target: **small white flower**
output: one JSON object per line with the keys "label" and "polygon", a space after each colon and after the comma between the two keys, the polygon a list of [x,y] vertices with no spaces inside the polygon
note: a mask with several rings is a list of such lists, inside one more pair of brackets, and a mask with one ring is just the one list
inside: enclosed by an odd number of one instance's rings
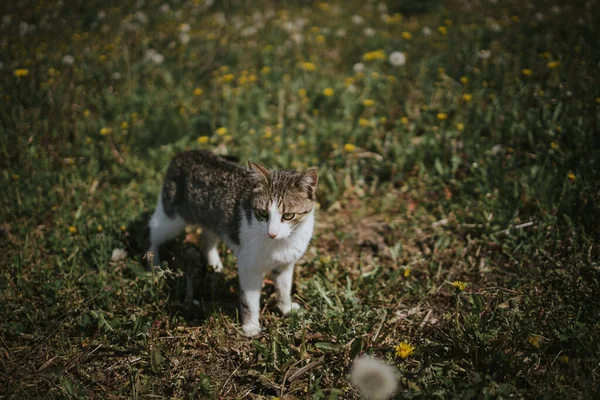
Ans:
{"label": "small white flower", "polygon": [[354,360],[350,373],[350,380],[353,386],[365,397],[371,400],[383,400],[387,398],[396,391],[398,382],[395,368],[376,359],[367,356],[363,356]]}
{"label": "small white flower", "polygon": [[358,15],[354,15],[351,19],[352,22],[356,25],[360,25],[364,23],[364,18],[362,16]]}
{"label": "small white flower", "polygon": [[151,57],[151,59],[154,63],[158,65],[162,64],[164,60],[164,56],[158,52]]}
{"label": "small white flower", "polygon": [[353,71],[358,74],[364,72],[365,68],[365,65],[362,63],[356,63],[353,67]]}
{"label": "small white flower", "polygon": [[119,261],[124,260],[127,256],[126,250],[117,248],[118,249],[114,249],[111,256],[111,261]]}
{"label": "small white flower", "polygon": [[20,36],[24,36],[30,31],[30,27],[28,23],[26,22],[20,22],[19,27],[19,32]]}
{"label": "small white flower", "polygon": [[350,84],[346,89],[349,93],[355,93],[357,92],[357,88],[354,84]]}
{"label": "small white flower", "polygon": [[170,6],[167,2],[159,7],[159,10],[163,13],[168,13],[170,10]]}
{"label": "small white flower", "polygon": [[502,31],[502,27],[496,22],[494,22],[490,25],[490,29],[494,32],[498,33]]}
{"label": "small white flower", "polygon": [[120,80],[122,77],[121,73],[117,72],[114,72],[112,75],[113,79],[118,80]]}
{"label": "small white flower", "polygon": [[186,45],[188,44],[190,40],[190,36],[188,33],[182,32],[181,34],[180,32],[179,38],[180,42],[184,45]]}
{"label": "small white flower", "polygon": [[191,29],[190,25],[187,23],[182,23],[181,25],[180,23],[179,30],[181,32],[189,32]]}
{"label": "small white flower", "polygon": [[258,30],[255,26],[249,26],[245,28],[240,32],[240,36],[244,37],[248,37],[253,36],[257,34]]}
{"label": "small white flower", "polygon": [[222,26],[227,24],[227,19],[224,13],[222,12],[218,12],[214,14],[213,17],[214,20],[217,24]]}
{"label": "small white flower", "polygon": [[294,33],[296,34],[291,35],[291,39],[298,45],[302,44],[304,41],[304,37],[303,35],[299,33]]}
{"label": "small white flower", "polygon": [[363,31],[364,35],[368,37],[373,37],[376,33],[375,29],[374,29],[370,27],[366,27]]}
{"label": "small white flower", "polygon": [[424,27],[423,27],[422,31],[423,35],[428,36],[430,36],[432,33],[432,29],[430,27],[426,26]]}
{"label": "small white flower", "polygon": [[67,65],[72,65],[74,62],[74,57],[72,55],[68,55],[68,54],[64,56],[63,55],[62,62]]}
{"label": "small white flower", "polygon": [[537,12],[535,15],[535,19],[540,22],[544,20],[544,16],[541,12]]}
{"label": "small white flower", "polygon": [[97,13],[98,20],[99,19],[101,20],[105,19],[106,15],[105,11],[101,10]]}
{"label": "small white flower", "polygon": [[148,18],[146,14],[145,13],[141,11],[137,11],[134,15],[135,19],[141,23],[141,24],[145,24],[148,22]]}
{"label": "small white flower", "polygon": [[559,6],[555,5],[551,8],[550,12],[551,11],[553,14],[557,15],[561,13],[561,8]]}
{"label": "small white flower", "polygon": [[491,52],[492,51],[488,50],[483,49],[485,50],[480,50],[478,53],[478,57],[485,60],[485,59],[489,59],[491,56]]}
{"label": "small white flower", "polygon": [[345,32],[347,31],[342,28],[341,28],[337,30],[335,34],[336,34],[337,37],[345,37],[347,33]]}
{"label": "small white flower", "polygon": [[395,51],[390,54],[389,58],[389,62],[392,66],[397,67],[404,66],[406,63],[406,57],[404,53],[399,51]]}
{"label": "small white flower", "polygon": [[378,12],[379,11],[381,13],[387,13],[388,9],[387,4],[383,2],[382,2],[377,5]]}

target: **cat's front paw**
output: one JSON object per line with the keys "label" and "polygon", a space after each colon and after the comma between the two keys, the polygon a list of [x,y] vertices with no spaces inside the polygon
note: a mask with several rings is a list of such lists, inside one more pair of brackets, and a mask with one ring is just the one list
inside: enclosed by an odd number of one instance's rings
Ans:
{"label": "cat's front paw", "polygon": [[290,304],[286,305],[279,304],[279,309],[283,316],[286,316],[296,310],[301,309],[301,307],[298,303],[294,302],[292,302],[290,306]]}
{"label": "cat's front paw", "polygon": [[244,333],[244,335],[248,337],[252,337],[258,335],[261,331],[261,326],[254,323],[248,323],[241,326]]}

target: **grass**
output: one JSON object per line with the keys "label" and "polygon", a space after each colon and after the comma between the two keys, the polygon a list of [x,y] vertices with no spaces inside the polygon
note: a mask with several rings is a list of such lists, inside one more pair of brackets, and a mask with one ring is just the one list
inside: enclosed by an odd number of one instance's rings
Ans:
{"label": "grass", "polygon": [[[401,385],[397,398],[591,398],[600,391],[599,138],[600,82],[597,1],[563,4],[535,1],[527,8],[520,2],[423,2],[387,12],[372,2],[243,2],[234,0],[208,6],[203,1],[85,2],[26,1],[0,5],[0,172],[0,347],[0,393],[2,398],[360,398],[348,381],[349,366],[356,355],[371,354],[398,367]],[[273,168],[320,168],[318,227],[311,247],[297,268],[294,293],[305,311],[283,320],[271,310],[272,283],[265,282],[264,332],[254,341],[240,336],[235,259],[225,253],[226,272],[222,276],[206,270],[194,243],[198,237],[193,229],[167,246],[168,262],[155,273],[144,269],[145,231],[169,159],[180,150],[202,148],[261,162]],[[198,305],[184,304],[184,273],[195,275]],[[404,359],[395,355],[394,347],[404,340],[416,349]],[[396,50],[405,53],[406,65],[392,66],[387,58]],[[126,259],[110,260],[113,249],[126,249]]]}

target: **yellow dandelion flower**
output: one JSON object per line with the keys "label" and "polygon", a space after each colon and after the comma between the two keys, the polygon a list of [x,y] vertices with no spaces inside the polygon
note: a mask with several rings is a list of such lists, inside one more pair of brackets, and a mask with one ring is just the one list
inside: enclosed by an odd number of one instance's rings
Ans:
{"label": "yellow dandelion flower", "polygon": [[542,53],[541,56],[543,58],[550,59],[552,57],[551,54],[552,53],[546,52]]}
{"label": "yellow dandelion flower", "polygon": [[455,125],[458,131],[463,131],[465,127],[464,123],[460,122]]}
{"label": "yellow dandelion flower", "polygon": [[568,364],[569,360],[569,359],[568,355],[562,355],[557,359],[563,364]]}
{"label": "yellow dandelion flower", "polygon": [[195,88],[193,92],[194,96],[200,96],[204,93],[203,89],[199,88]]}
{"label": "yellow dandelion flower", "polygon": [[440,67],[439,67],[437,71],[439,75],[441,75],[445,74],[445,69]]}
{"label": "yellow dandelion flower", "polygon": [[10,177],[14,180],[17,181],[20,179],[20,175],[16,174],[14,174]]}
{"label": "yellow dandelion flower", "polygon": [[446,19],[445,18],[444,23],[447,27],[452,27],[453,25],[453,21],[450,19]]}
{"label": "yellow dandelion flower", "polygon": [[444,36],[447,35],[447,28],[445,26],[442,26],[438,27],[438,32],[442,35]]}
{"label": "yellow dandelion flower", "polygon": [[83,116],[87,118],[88,117],[90,116],[91,112],[87,109],[83,112]]}
{"label": "yellow dandelion flower", "polygon": [[354,78],[350,77],[346,77],[344,80],[344,85],[347,87],[353,84],[354,82]]}
{"label": "yellow dandelion flower", "polygon": [[77,232],[77,228],[74,226],[70,226],[68,229],[68,230],[71,234],[75,234]]}
{"label": "yellow dandelion flower", "polygon": [[405,268],[403,272],[403,275],[406,279],[407,278],[411,275],[411,271],[412,272],[410,268]]}
{"label": "yellow dandelion flower", "polygon": [[301,88],[300,90],[299,88],[298,95],[301,97],[306,97],[307,95],[307,90],[303,88]]}
{"label": "yellow dandelion flower", "polygon": [[449,116],[445,113],[438,113],[437,116],[438,120],[442,121],[447,119],[448,117]]}
{"label": "yellow dandelion flower", "polygon": [[415,347],[406,341],[403,341],[394,347],[395,352],[396,356],[400,357],[403,359],[405,359],[414,353],[414,351]]}
{"label": "yellow dandelion flower", "polygon": [[319,116],[320,113],[318,109],[313,109],[312,112],[313,116]]}
{"label": "yellow dandelion flower", "polygon": [[576,179],[576,175],[574,173],[570,172],[567,175],[568,179],[572,181],[575,181]]}
{"label": "yellow dandelion flower", "polygon": [[230,73],[231,74],[227,74],[223,76],[223,80],[226,82],[230,82],[230,81],[234,80],[235,76],[234,75]]}
{"label": "yellow dandelion flower", "polygon": [[530,69],[522,69],[522,74],[525,76],[531,76],[532,74],[532,70]]}
{"label": "yellow dandelion flower", "polygon": [[105,128],[101,128],[99,133],[103,136],[106,136],[112,133],[112,130],[113,129],[104,127]]}
{"label": "yellow dandelion flower", "polygon": [[355,152],[356,151],[356,147],[355,145],[350,143],[346,143],[344,146],[344,150],[349,153]]}
{"label": "yellow dandelion flower", "polygon": [[330,9],[330,5],[328,3],[324,2],[318,2],[317,4],[318,8],[322,11],[328,11]]}
{"label": "yellow dandelion flower", "polygon": [[100,62],[106,62],[107,60],[107,56],[103,54],[98,57],[100,58],[98,58]]}
{"label": "yellow dandelion flower", "polygon": [[323,90],[323,94],[327,97],[329,97],[333,96],[335,92],[333,88],[328,87]]}
{"label": "yellow dandelion flower", "polygon": [[373,79],[378,79],[380,75],[378,72],[372,72],[371,76],[372,76]]}
{"label": "yellow dandelion flower", "polygon": [[370,122],[369,120],[364,118],[360,118],[359,121],[359,126],[363,127],[367,127],[370,126]]}
{"label": "yellow dandelion flower", "polygon": [[138,113],[134,112],[131,115],[131,117],[134,122],[138,120],[139,116]]}
{"label": "yellow dandelion flower", "polygon": [[558,61],[552,61],[547,63],[548,68],[553,69],[555,69],[559,67],[560,66],[560,62]]}
{"label": "yellow dandelion flower", "polygon": [[120,231],[124,231],[122,232],[126,231],[126,226],[125,225],[121,225],[120,229],[122,230]]}
{"label": "yellow dandelion flower", "polygon": [[364,99],[362,103],[364,107],[370,107],[374,106],[375,102],[373,99]]}
{"label": "yellow dandelion flower", "polygon": [[326,40],[325,36],[321,35],[317,35],[315,39],[317,43],[324,44]]}
{"label": "yellow dandelion flower", "polygon": [[267,52],[269,52],[273,50],[273,46],[269,44],[270,45],[266,45],[264,49]]}
{"label": "yellow dandelion flower", "polygon": [[263,66],[261,69],[261,73],[264,75],[266,75],[270,73],[271,72],[271,68],[267,66]]}
{"label": "yellow dandelion flower", "polygon": [[402,39],[407,40],[411,40],[412,38],[412,34],[409,32],[408,32],[405,31],[401,33],[401,35]]}
{"label": "yellow dandelion flower", "polygon": [[463,93],[462,100],[466,102],[470,102],[471,101],[473,96],[472,95],[472,94],[465,93],[464,95]]}
{"label": "yellow dandelion flower", "polygon": [[463,84],[467,84],[468,82],[468,78],[464,76],[460,78],[460,82]]}
{"label": "yellow dandelion flower", "polygon": [[379,119],[380,124],[386,124],[387,122],[387,117],[384,116]]}
{"label": "yellow dandelion flower", "polygon": [[125,121],[124,120],[121,124],[121,129],[125,130],[128,129],[128,123]]}
{"label": "yellow dandelion flower", "polygon": [[600,97],[598,97],[594,100],[596,100],[596,104],[600,104]]}
{"label": "yellow dandelion flower", "polygon": [[452,284],[457,290],[461,292],[465,290],[468,284],[462,281],[454,281]]}
{"label": "yellow dandelion flower", "polygon": [[550,145],[552,149],[556,150],[560,147],[559,146],[558,142],[554,141],[552,141]]}
{"label": "yellow dandelion flower", "polygon": [[311,72],[316,71],[316,66],[314,63],[310,62],[303,62],[299,65],[301,69],[307,72]]}
{"label": "yellow dandelion flower", "polygon": [[539,335],[538,335],[533,334],[529,335],[527,340],[531,346],[537,349],[541,347],[542,337]]}
{"label": "yellow dandelion flower", "polygon": [[384,51],[384,50],[379,49],[381,50],[376,50],[371,52],[365,53],[363,56],[363,60],[367,61],[382,60],[387,59],[386,55]]}
{"label": "yellow dandelion flower", "polygon": [[14,76],[19,77],[24,77],[29,75],[29,70],[27,69],[16,69],[14,72]]}
{"label": "yellow dandelion flower", "polygon": [[52,77],[53,77],[59,74],[57,70],[55,68],[52,68],[48,69],[48,75]]}
{"label": "yellow dandelion flower", "polygon": [[227,128],[223,127],[221,127],[217,129],[216,132],[219,136],[224,136],[228,132]]}
{"label": "yellow dandelion flower", "polygon": [[516,23],[518,23],[520,20],[519,16],[515,15],[511,17],[511,20]]}
{"label": "yellow dandelion flower", "polygon": [[197,138],[197,142],[200,144],[205,144],[209,142],[209,137],[207,136],[201,136]]}
{"label": "yellow dandelion flower", "polygon": [[394,77],[395,76],[389,75],[386,77],[389,82],[394,83],[398,80]]}
{"label": "yellow dandelion flower", "polygon": [[403,125],[407,125],[409,121],[407,117],[401,117],[400,121]]}
{"label": "yellow dandelion flower", "polygon": [[102,225],[98,225],[97,227],[97,231],[100,232],[104,229],[103,228]]}
{"label": "yellow dandelion flower", "polygon": [[272,127],[267,126],[263,135],[263,139],[269,139],[273,137]]}

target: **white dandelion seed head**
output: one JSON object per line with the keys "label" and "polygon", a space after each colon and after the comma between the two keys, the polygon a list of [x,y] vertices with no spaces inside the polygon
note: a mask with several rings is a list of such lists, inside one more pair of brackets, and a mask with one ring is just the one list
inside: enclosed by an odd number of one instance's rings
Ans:
{"label": "white dandelion seed head", "polygon": [[559,6],[555,5],[549,10],[554,14],[557,15],[561,13],[561,8]]}
{"label": "white dandelion seed head", "polygon": [[540,22],[544,20],[544,16],[541,12],[537,12],[535,15],[535,19]]}
{"label": "white dandelion seed head", "polygon": [[127,256],[126,250],[118,248],[112,251],[111,260],[112,261],[119,261],[124,260]]}
{"label": "white dandelion seed head", "polygon": [[240,35],[242,37],[248,37],[253,36],[257,34],[258,30],[255,26],[249,26],[241,30]]}
{"label": "white dandelion seed head", "polygon": [[483,49],[478,52],[478,57],[485,60],[490,58],[492,53],[490,52],[492,51],[488,50]]}
{"label": "white dandelion seed head", "polygon": [[381,13],[387,13],[388,9],[387,4],[383,2],[382,2],[377,5],[377,10]]}
{"label": "white dandelion seed head", "polygon": [[181,25],[180,23],[179,30],[181,32],[189,32],[191,30],[191,26],[187,23],[182,23]]}
{"label": "white dandelion seed head", "polygon": [[304,41],[304,35],[303,35],[299,33],[296,33],[292,35],[291,36],[292,41],[296,43],[298,45],[302,44]]}
{"label": "white dandelion seed head", "polygon": [[66,54],[68,55],[63,56],[62,61],[64,64],[68,65],[72,65],[74,62],[74,57],[72,55]]}
{"label": "white dandelion seed head", "polygon": [[170,5],[167,3],[165,3],[159,7],[159,11],[163,13],[168,13],[170,10]]}
{"label": "white dandelion seed head", "polygon": [[490,29],[494,32],[498,33],[502,31],[502,27],[496,22],[494,22],[490,25]]}
{"label": "white dandelion seed head", "polygon": [[423,27],[422,31],[423,35],[428,36],[430,36],[432,33],[432,29],[430,27],[426,26],[424,27]]}
{"label": "white dandelion seed head", "polygon": [[142,11],[138,11],[134,14],[134,18],[139,22],[142,24],[146,24],[148,22],[148,18],[146,14]]}
{"label": "white dandelion seed head", "polygon": [[360,25],[364,23],[364,18],[362,16],[358,15],[354,15],[351,19],[352,22],[356,25]]}
{"label": "white dandelion seed head", "polygon": [[162,64],[164,60],[164,56],[158,52],[151,57],[152,62],[153,62],[158,65]]}
{"label": "white dandelion seed head", "polygon": [[355,73],[361,73],[365,71],[365,65],[362,63],[356,63],[353,67],[354,74]]}
{"label": "white dandelion seed head", "polygon": [[357,88],[354,84],[350,84],[346,89],[348,92],[352,94],[352,93],[356,93],[357,92]]}
{"label": "white dandelion seed head", "polygon": [[375,29],[374,29],[370,27],[365,27],[363,31],[364,35],[368,37],[373,37],[376,33]]}
{"label": "white dandelion seed head", "polygon": [[387,398],[397,390],[398,382],[395,368],[379,360],[366,356],[355,359],[352,365],[350,373],[350,380],[353,386],[359,392],[365,397],[371,400],[383,400]]}
{"label": "white dandelion seed head", "polygon": [[106,18],[106,14],[105,11],[101,10],[97,13],[98,20],[102,20]]}
{"label": "white dandelion seed head", "polygon": [[389,58],[389,62],[392,66],[397,67],[404,66],[406,63],[406,56],[403,52],[397,51],[395,51],[390,54]]}
{"label": "white dandelion seed head", "polygon": [[113,79],[116,80],[120,80],[122,77],[121,73],[117,72],[114,72],[112,75]]}
{"label": "white dandelion seed head", "polygon": [[30,27],[28,23],[26,22],[20,22],[19,25],[19,32],[20,36],[25,36],[30,31]]}
{"label": "white dandelion seed head", "polygon": [[341,28],[337,30],[335,34],[336,36],[341,38],[345,37],[347,33],[344,29]]}
{"label": "white dandelion seed head", "polygon": [[184,45],[187,45],[190,41],[191,39],[189,34],[185,32],[181,32],[183,33],[180,33],[179,38],[180,42]]}
{"label": "white dandelion seed head", "polygon": [[218,12],[213,15],[214,20],[217,24],[222,26],[227,24],[227,19],[224,13],[222,12]]}

